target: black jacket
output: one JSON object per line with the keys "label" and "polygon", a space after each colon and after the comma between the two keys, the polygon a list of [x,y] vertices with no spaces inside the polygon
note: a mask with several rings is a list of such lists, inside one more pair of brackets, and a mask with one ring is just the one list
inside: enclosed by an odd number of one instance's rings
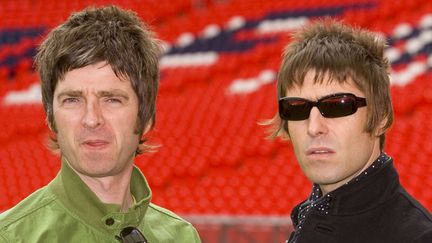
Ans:
{"label": "black jacket", "polygon": [[[373,174],[361,181],[343,186],[333,191],[330,201],[330,207],[328,214],[324,214],[313,207],[308,214],[297,239],[296,243],[432,243],[432,218],[430,213],[411,196],[405,190],[400,184],[398,175],[391,161],[385,165]],[[293,210],[291,216],[294,226],[298,224],[297,219],[299,204]],[[288,242],[292,242],[294,233],[292,233]]]}

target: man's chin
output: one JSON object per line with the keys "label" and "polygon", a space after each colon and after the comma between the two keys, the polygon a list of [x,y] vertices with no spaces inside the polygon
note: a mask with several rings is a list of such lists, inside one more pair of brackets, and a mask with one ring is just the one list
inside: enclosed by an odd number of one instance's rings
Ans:
{"label": "man's chin", "polygon": [[316,173],[310,174],[307,176],[309,180],[313,182],[314,184],[323,185],[330,185],[338,183],[341,180],[333,173],[327,173],[324,171],[317,171]]}
{"label": "man's chin", "polygon": [[83,159],[79,169],[77,170],[80,174],[91,177],[99,178],[103,177],[112,176],[119,173],[120,169],[116,167],[116,162],[111,159],[105,158],[103,157],[105,156],[99,156],[99,157],[93,154],[90,156],[86,156],[84,160]]}
{"label": "man's chin", "polygon": [[119,172],[114,169],[101,169],[103,168],[97,169],[94,168],[90,169],[84,168],[79,171],[78,172],[83,175],[88,177],[97,178],[101,178],[113,176],[119,173]]}

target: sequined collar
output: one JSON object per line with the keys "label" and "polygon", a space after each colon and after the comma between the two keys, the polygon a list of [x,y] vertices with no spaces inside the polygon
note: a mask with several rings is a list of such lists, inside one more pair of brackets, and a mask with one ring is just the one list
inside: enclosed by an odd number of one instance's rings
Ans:
{"label": "sequined collar", "polygon": [[[387,163],[391,161],[391,157],[390,157],[385,153],[384,152],[380,154],[380,155],[369,167],[360,174],[346,183],[339,188],[341,188],[354,183],[359,183],[357,182],[362,181],[365,179],[369,176],[373,174],[381,168]],[[314,184],[312,188],[312,192],[309,197],[308,200],[309,200],[313,202],[317,202],[322,196],[322,192],[318,184]],[[330,197],[329,196],[331,197],[333,193],[331,192],[324,196]]]}
{"label": "sequined collar", "polygon": [[[385,153],[381,153],[381,154],[371,165],[359,175],[337,189],[323,196],[319,185],[315,184],[313,185],[311,194],[310,194],[309,198],[305,201],[297,208],[297,212],[292,215],[295,226],[295,231],[294,239],[290,242],[295,242],[301,231],[303,225],[309,213],[313,208],[315,212],[325,215],[329,214],[332,206],[332,200],[337,196],[341,195],[345,191],[349,191],[348,189],[365,180],[370,177],[376,173],[387,164],[391,163],[392,159]],[[340,196],[339,200],[343,200],[343,196]]]}

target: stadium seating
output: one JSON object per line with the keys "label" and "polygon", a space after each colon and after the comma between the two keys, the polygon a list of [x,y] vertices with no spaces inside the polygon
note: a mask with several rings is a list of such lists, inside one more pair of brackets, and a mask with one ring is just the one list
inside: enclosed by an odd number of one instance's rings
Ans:
{"label": "stadium seating", "polygon": [[[432,2],[420,0],[399,1],[339,0],[287,1],[280,0],[266,1],[189,1],[176,1],[120,1],[117,5],[132,9],[151,25],[165,44],[167,50],[161,60],[161,82],[157,105],[157,116],[155,129],[149,133],[150,142],[161,145],[157,152],[145,154],[136,158],[136,164],[143,170],[153,190],[153,201],[178,213],[186,215],[277,215],[286,217],[292,208],[309,194],[311,185],[301,173],[290,144],[286,141],[265,139],[267,128],[257,124],[272,117],[276,111],[275,80],[283,48],[289,41],[289,32],[314,19],[329,16],[379,32],[388,40],[389,46],[386,51],[393,66],[391,91],[396,121],[386,137],[386,152],[395,159],[403,185],[430,210],[432,210],[432,165],[428,162],[432,156],[432,125],[429,120],[432,114]],[[43,1],[2,1],[0,11],[0,145],[0,212],[8,209],[37,189],[48,183],[56,174],[60,166],[58,155],[49,151],[46,146],[49,135],[39,93],[39,79],[32,65],[32,58],[40,41],[47,32],[66,18],[70,13],[89,5],[88,1]],[[113,1],[97,0],[91,5],[102,5]],[[235,242],[244,242],[234,234],[230,233]]]}

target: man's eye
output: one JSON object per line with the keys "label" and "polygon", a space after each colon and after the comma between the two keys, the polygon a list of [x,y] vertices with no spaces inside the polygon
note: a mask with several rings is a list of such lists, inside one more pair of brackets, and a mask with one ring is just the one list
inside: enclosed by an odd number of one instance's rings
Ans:
{"label": "man's eye", "polygon": [[110,103],[121,103],[121,100],[117,98],[114,98],[110,97],[112,98],[107,98],[106,101]]}
{"label": "man's eye", "polygon": [[65,98],[63,101],[63,103],[68,104],[76,103],[79,102],[79,99],[75,97],[68,97],[70,98]]}

